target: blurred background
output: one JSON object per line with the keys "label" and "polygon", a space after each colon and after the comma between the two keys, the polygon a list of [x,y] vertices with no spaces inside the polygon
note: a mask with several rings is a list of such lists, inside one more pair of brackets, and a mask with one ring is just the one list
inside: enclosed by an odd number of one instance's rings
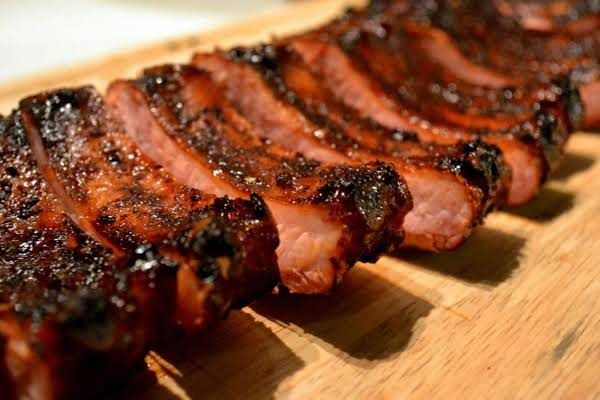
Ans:
{"label": "blurred background", "polygon": [[285,0],[86,0],[0,0],[0,83],[49,69],[84,61],[117,51],[185,34],[198,32],[254,15],[272,10],[283,4]]}

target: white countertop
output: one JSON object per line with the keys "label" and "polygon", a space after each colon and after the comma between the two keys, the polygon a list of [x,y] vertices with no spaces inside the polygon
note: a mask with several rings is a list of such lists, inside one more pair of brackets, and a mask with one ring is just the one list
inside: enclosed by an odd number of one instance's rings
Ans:
{"label": "white countertop", "polygon": [[197,0],[0,0],[0,82],[11,80],[48,69],[80,62],[124,49],[183,34],[197,32],[272,9],[283,4],[285,0],[223,0],[219,1]]}

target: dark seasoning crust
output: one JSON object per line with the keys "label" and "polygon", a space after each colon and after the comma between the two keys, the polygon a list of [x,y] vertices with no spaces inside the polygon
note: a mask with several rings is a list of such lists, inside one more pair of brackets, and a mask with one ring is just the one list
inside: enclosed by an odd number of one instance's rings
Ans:
{"label": "dark seasoning crust", "polygon": [[[218,104],[210,108],[203,108],[193,115],[184,110],[185,99],[181,96],[185,79],[199,73],[193,66],[172,66],[148,70],[145,75],[136,82],[148,96],[154,116],[160,121],[161,125],[172,137],[183,139],[186,144],[201,154],[207,154],[206,162],[217,177],[225,173],[238,189],[245,191],[251,190],[268,193],[271,198],[285,197],[294,203],[311,202],[311,186],[304,185],[305,178],[313,178],[322,171],[321,163],[305,158],[302,154],[290,152],[276,148],[267,140],[256,138],[245,132],[235,132],[225,127],[229,122]],[[282,188],[286,192],[277,196],[278,188]],[[159,112],[164,105],[170,113]],[[269,168],[262,167],[269,164]]]}
{"label": "dark seasoning crust", "polygon": [[[501,16],[491,3],[469,1],[454,5],[437,1],[429,4],[411,4],[410,17],[421,23],[438,27],[449,33],[463,51],[477,63],[500,68],[508,73],[520,72],[525,74],[525,79],[549,80],[558,75],[569,73],[571,63],[580,62],[584,65],[597,65],[598,60],[593,60],[600,47],[600,35],[597,31],[581,35],[564,34],[563,38],[572,40],[539,40],[545,36],[523,31],[518,19]],[[493,55],[497,51],[510,56],[510,60],[503,60]],[[482,28],[483,24],[493,27],[484,36]],[[486,47],[491,43],[496,43],[499,47]],[[597,11],[589,10],[592,14]]]}
{"label": "dark seasoning crust", "polygon": [[[80,211],[93,220],[95,227],[102,237],[127,252],[144,242],[159,243],[176,232],[184,232],[190,224],[196,223],[208,229],[215,223],[219,225],[219,231],[228,245],[217,247],[223,250],[229,247],[224,256],[244,261],[247,265],[235,263],[244,279],[251,279],[254,273],[258,273],[256,282],[248,282],[250,286],[235,288],[243,292],[250,292],[254,289],[272,286],[276,278],[272,251],[277,242],[270,215],[259,197],[252,196],[249,202],[219,199],[179,184],[158,166],[145,158],[123,132],[123,128],[108,114],[101,97],[90,87],[73,90],[64,90],[23,100],[21,109],[33,116],[49,157],[49,167],[53,169],[68,195],[77,203]],[[253,238],[245,238],[248,233],[256,234],[256,239],[263,239],[264,243],[253,248],[246,248],[247,242],[256,243]],[[202,276],[202,268],[213,268],[207,260],[194,261]],[[108,201],[93,202],[99,197],[96,192],[106,194]],[[201,252],[197,252],[193,257],[213,257]],[[248,252],[254,256],[255,260],[247,260]],[[206,249],[195,245],[198,251]],[[200,229],[198,235],[207,234]],[[175,250],[180,246],[170,244]],[[213,235],[217,232],[213,226]],[[209,281],[216,281],[216,276]]]}
{"label": "dark seasoning crust", "polygon": [[[456,45],[458,50],[472,62],[498,72],[519,85],[529,82],[549,83],[558,80],[561,87],[577,86],[584,91],[587,84],[597,85],[600,68],[599,60],[600,48],[600,17],[597,10],[597,5],[572,10],[568,13],[574,20],[590,18],[595,19],[594,29],[579,32],[559,29],[546,32],[535,32],[524,30],[519,17],[501,15],[491,2],[477,2],[469,1],[453,4],[436,0],[424,3],[412,2],[410,8],[397,13],[406,17],[423,27],[439,29]],[[585,128],[597,128],[592,118],[597,118],[598,111],[593,99],[584,99],[585,106],[590,109],[585,113],[575,91],[571,88],[565,97],[571,119],[571,127],[576,130],[582,122]],[[379,9],[387,14],[387,6],[382,4]],[[564,85],[565,75],[571,82]]]}
{"label": "dark seasoning crust", "polygon": [[[137,80],[113,82],[116,89],[141,96],[132,103],[143,111],[126,115],[114,104],[110,87],[106,100],[91,86],[43,93],[23,100],[11,116],[0,116],[0,394],[8,398],[55,399],[97,396],[132,372],[151,347],[176,335],[196,332],[225,317],[232,307],[242,307],[286,280],[278,268],[278,215],[292,210],[317,220],[326,214],[324,239],[340,236],[317,269],[292,271],[311,285],[325,282],[318,293],[331,289],[357,261],[374,261],[384,252],[395,252],[404,239],[402,227],[413,205],[405,181],[396,171],[429,172],[445,196],[471,211],[458,237],[438,225],[430,242],[412,242],[424,247],[459,245],[487,213],[507,201],[511,176],[505,158],[497,147],[531,155],[536,167],[523,162],[542,183],[557,165],[570,132],[588,117],[576,86],[598,80],[600,43],[600,6],[596,0],[577,0],[564,15],[545,14],[548,2],[540,2],[539,15],[518,15],[518,0],[506,0],[501,13],[497,2],[373,0],[365,11],[348,10],[341,18],[319,29],[269,44],[210,53],[228,77],[230,65],[245,67],[232,72],[240,93],[232,94],[214,74],[188,65],[167,65],[146,70]],[[414,115],[416,133],[385,128],[363,114],[338,93],[353,93],[324,85],[328,69],[304,63],[320,44],[351,63],[339,80],[354,84],[368,93],[392,101],[404,117]],[[493,70],[512,78],[511,85],[483,87],[453,74],[446,65],[429,63],[426,50],[411,46],[415,35],[429,34],[439,28],[477,68]],[[193,154],[198,169],[215,188],[204,192],[184,185],[191,182],[150,157],[159,157],[140,144],[140,136],[127,131],[127,118],[141,118],[151,146],[162,146],[160,140],[173,139],[166,158]],[[259,85],[256,103],[280,105],[284,111],[262,126],[266,113],[246,119],[233,97],[240,96],[246,104],[253,84]],[[319,154],[317,162],[261,136],[270,123],[292,126],[284,140]],[[438,144],[420,142],[422,122],[442,132]],[[527,19],[543,17],[547,27],[528,25]],[[309,40],[308,57],[293,41]],[[214,197],[223,187],[234,200]],[[148,133],[153,123],[167,135]],[[297,224],[305,235],[308,224]],[[336,270],[332,276],[317,270]],[[293,236],[288,242],[306,243]]]}
{"label": "dark seasoning crust", "polygon": [[[25,340],[36,353],[30,353],[24,361],[31,371],[16,379],[27,380],[32,375],[45,373],[56,374],[57,385],[65,381],[75,368],[85,368],[85,363],[79,366],[80,358],[93,360],[98,372],[105,372],[110,379],[109,370],[103,370],[117,351],[122,357],[123,366],[128,364],[127,355],[138,351],[135,347],[140,338],[134,339],[142,310],[130,291],[134,279],[141,280],[155,273],[159,265],[144,272],[128,271],[119,266],[111,253],[80,231],[59,208],[58,203],[37,171],[19,118],[18,112],[0,125],[4,188],[0,210],[3,244],[0,249],[0,300],[3,304],[0,327],[6,346],[14,345],[9,340]],[[35,359],[45,355],[50,372],[36,369]],[[14,212],[25,196],[28,208]],[[69,349],[70,357],[60,359],[61,349]],[[65,388],[57,387],[54,392],[67,394]],[[70,366],[69,358],[78,362]]]}
{"label": "dark seasoning crust", "polygon": [[[491,129],[479,128],[469,128],[466,132],[473,136],[485,139],[486,136],[511,137],[528,144],[532,153],[539,155],[543,161],[542,182],[546,180],[550,172],[556,168],[560,160],[561,150],[570,131],[579,125],[581,103],[578,93],[569,77],[565,77],[546,83],[540,87],[527,89],[538,92],[536,96],[523,99],[517,94],[521,87],[505,87],[497,93],[487,93],[494,99],[504,99],[504,101],[492,101],[491,104],[502,104],[507,116],[514,116],[511,126]],[[348,20],[359,19],[354,23],[338,32],[335,22],[330,33],[326,28],[321,38],[336,41],[347,54],[351,55],[354,66],[372,76],[377,78],[377,82],[384,88],[385,93],[398,100],[402,104],[427,104],[426,111],[430,106],[431,98],[438,96],[435,88],[418,92],[412,88],[397,87],[392,85],[377,72],[372,70],[367,61],[355,52],[356,43],[366,36],[370,41],[391,42],[399,33],[387,25],[401,25],[406,22],[389,19],[387,15],[382,16],[376,13],[371,13],[367,21],[360,21],[362,14],[351,9],[339,22],[343,27]],[[467,108],[459,113],[464,114],[471,111],[470,99],[477,98],[485,99],[476,93],[470,93],[478,87],[469,89],[454,78],[450,92],[444,91],[445,84],[440,85],[439,93],[443,99],[458,99],[457,103],[453,102],[453,106],[464,104]],[[436,121],[436,115],[414,109],[415,114],[428,120],[436,122],[436,126],[451,131],[457,127],[443,120]],[[524,120],[515,115],[516,110],[522,111],[528,118]],[[425,95],[426,99],[420,97],[416,100],[412,98],[417,92]],[[490,113],[496,113],[500,110],[492,108]],[[396,53],[405,52],[400,48],[396,48]],[[478,105],[475,109],[479,113],[482,107]],[[410,60],[412,56],[404,54]],[[333,34],[333,39],[326,38]],[[465,93],[465,97],[461,96],[461,92]]]}
{"label": "dark seasoning crust", "polygon": [[[395,91],[396,95],[420,112],[426,111],[432,107],[445,107],[469,116],[498,117],[510,116],[518,117],[531,111],[540,99],[556,97],[555,88],[551,85],[541,88],[515,87],[489,88],[465,84],[431,60],[428,54],[418,46],[419,37],[411,33],[407,26],[373,16],[363,21],[361,13],[352,10],[328,27],[332,34],[338,36],[337,42],[347,52],[355,55],[365,69],[369,69]],[[433,112],[428,118],[436,118]],[[429,107],[421,107],[425,103]]]}
{"label": "dark seasoning crust", "polygon": [[[27,139],[23,115],[31,111],[26,107],[6,119],[0,120],[0,153],[2,157],[0,209],[0,232],[3,242],[0,248],[0,330],[3,334],[0,353],[11,362],[0,364],[8,380],[1,389],[16,396],[71,397],[104,387],[108,383],[121,378],[145,353],[148,347],[166,332],[179,329],[177,310],[177,273],[182,265],[193,266],[200,283],[208,288],[208,299],[205,305],[203,325],[223,317],[232,305],[241,306],[270,290],[278,280],[274,250],[278,242],[276,231],[263,201],[253,195],[250,201],[219,199],[197,214],[195,225],[188,229],[183,225],[178,234],[172,230],[154,245],[128,243],[129,247],[124,255],[117,257],[108,249],[81,231],[63,211],[61,202],[57,199],[40,173]],[[63,111],[77,106],[77,96],[84,96],[85,89],[81,92],[62,91],[48,96],[36,112],[38,118],[46,118],[45,136],[60,141],[66,132],[49,119],[49,114],[40,115],[60,102]]]}
{"label": "dark seasoning crust", "polygon": [[[279,99],[297,108],[319,128],[321,143],[333,149],[349,154],[356,151],[366,151],[375,157],[388,155],[399,158],[409,164],[449,171],[465,178],[473,185],[479,188],[486,200],[481,218],[500,204],[497,200],[498,191],[503,190],[506,171],[501,162],[501,154],[495,146],[488,145],[479,140],[459,144],[455,146],[437,146],[433,144],[421,144],[414,133],[403,131],[392,131],[379,126],[373,121],[360,119],[349,113],[356,113],[344,107],[344,119],[359,124],[370,124],[369,128],[380,135],[380,142],[394,141],[399,147],[388,146],[387,150],[369,148],[347,136],[342,128],[328,118],[316,108],[307,104],[304,99],[287,85],[280,72],[280,61],[282,57],[293,57],[287,48],[267,44],[249,48],[236,47],[227,53],[227,57],[234,61],[249,64],[258,70],[278,95]],[[416,146],[420,146],[424,156],[411,155],[410,151]],[[408,142],[409,147],[400,147]],[[297,57],[294,62],[301,62]],[[481,221],[473,221],[475,225]]]}
{"label": "dark seasoning crust", "polygon": [[[202,108],[195,116],[185,112],[185,101],[180,95],[187,75],[204,74],[191,66],[174,66],[149,70],[137,83],[145,91],[155,116],[170,135],[181,139],[197,153],[206,157],[206,162],[217,176],[227,176],[227,182],[234,182],[237,188],[245,192],[255,191],[268,199],[284,200],[296,204],[329,205],[332,218],[344,220],[352,232],[360,233],[362,224],[372,231],[380,231],[387,218],[397,210],[408,209],[410,196],[406,187],[391,166],[381,163],[373,163],[362,167],[336,166],[330,167],[304,157],[300,154],[287,151],[249,133],[232,129],[225,132],[223,126],[231,124],[217,102],[213,108]],[[176,118],[171,118],[158,111],[164,105]],[[383,249],[375,248],[373,254],[378,254]],[[375,255],[369,255],[365,260],[372,260]],[[356,210],[364,221],[356,218]]]}
{"label": "dark seasoning crust", "polygon": [[[151,146],[160,146],[164,139],[176,143],[167,156],[154,153],[157,161],[168,165],[182,152],[190,155],[203,166],[185,167],[203,170],[211,176],[201,178],[217,185],[230,187],[224,192],[237,196],[245,196],[256,191],[273,207],[275,219],[281,229],[282,245],[279,249],[282,284],[294,292],[321,293],[330,290],[357,261],[375,261],[382,252],[394,250],[402,241],[402,219],[410,207],[410,196],[404,183],[390,167],[380,162],[356,167],[344,166],[327,166],[281,148],[257,136],[248,122],[232,107],[206,73],[190,66],[168,65],[149,69],[135,81],[115,83],[108,91],[111,104],[123,104],[123,97],[133,98],[134,93],[141,94],[146,100],[134,102],[140,107],[146,108],[157,125],[156,129],[164,132],[165,136],[155,136],[151,141]],[[329,243],[323,253],[309,255],[318,266],[308,267],[287,255],[304,249],[295,245],[294,230],[314,228],[304,226],[302,221],[290,223],[287,212],[310,219],[322,218],[341,233],[335,242],[318,228],[311,235],[323,235],[323,243]],[[121,105],[118,112],[127,113],[126,109]]]}
{"label": "dark seasoning crust", "polygon": [[[39,96],[27,99],[21,103],[21,108],[31,114],[47,153],[48,159],[67,195],[76,203],[76,207],[95,215],[93,223],[96,229],[111,242],[122,248],[143,240],[150,240],[154,237],[163,237],[173,229],[195,219],[194,215],[211,202],[213,197],[175,183],[171,177],[162,174],[158,166],[147,162],[136,147],[127,142],[118,124],[108,115],[101,98],[91,87],[78,90],[60,90],[49,96]],[[107,192],[115,198],[96,205],[90,197],[98,197],[98,191]]]}

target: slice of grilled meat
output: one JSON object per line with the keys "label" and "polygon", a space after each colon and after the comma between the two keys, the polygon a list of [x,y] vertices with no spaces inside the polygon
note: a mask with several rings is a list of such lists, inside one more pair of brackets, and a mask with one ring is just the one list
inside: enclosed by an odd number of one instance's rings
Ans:
{"label": "slice of grilled meat", "polygon": [[207,74],[187,66],[165,66],[146,71],[145,75],[136,81],[119,81],[112,84],[106,99],[124,121],[128,132],[137,142],[142,150],[186,184],[207,192],[245,198],[254,191],[264,197],[277,223],[280,239],[278,254],[280,272],[284,285],[294,293],[323,293],[329,291],[357,261],[375,261],[379,255],[400,245],[403,233],[402,228],[404,217],[411,205],[410,196],[404,183],[390,166],[380,163],[357,166],[327,166],[259,140],[249,132],[251,126],[222,96],[218,87],[211,82]]}
{"label": "slice of grilled meat", "polygon": [[[499,22],[508,26],[517,26],[525,31],[529,31],[540,34],[565,33],[576,35],[583,35],[593,32],[600,27],[600,10],[597,0],[493,0],[484,2],[468,1],[455,2],[446,0],[437,0],[424,2],[417,0],[371,0],[368,7],[371,13],[380,13],[384,12],[398,14],[407,14],[412,8],[421,12],[414,15],[426,16],[430,12],[439,11],[447,6],[455,8],[465,8],[470,7],[470,11],[477,11],[471,6],[476,5],[480,10],[484,9],[486,14],[503,20]],[[474,13],[472,17],[477,18],[479,13]],[[430,10],[423,15],[424,9]],[[452,23],[447,18],[446,23]]]}
{"label": "slice of grilled meat", "polygon": [[273,141],[323,161],[362,162],[377,159],[393,163],[398,173],[407,180],[415,206],[405,220],[406,245],[428,250],[450,250],[463,242],[473,228],[489,210],[503,202],[507,172],[495,148],[474,142],[453,146],[421,145],[412,134],[385,129],[371,121],[358,118],[355,112],[336,100],[314,77],[299,58],[282,48],[265,46],[248,49],[239,48],[227,53],[197,54],[194,59],[195,64],[210,71],[213,78],[222,85],[229,98],[256,128],[256,133],[267,137]]}
{"label": "slice of grilled meat", "polygon": [[332,37],[327,33],[315,33],[289,39],[288,45],[300,54],[316,75],[320,76],[322,84],[328,87],[339,99],[366,117],[371,118],[381,124],[393,129],[402,129],[415,131],[422,140],[448,144],[459,141],[479,139],[499,147],[503,152],[507,162],[512,167],[513,177],[508,198],[508,205],[524,204],[536,195],[542,182],[546,179],[549,171],[556,166],[560,158],[560,154],[568,135],[565,110],[562,102],[542,103],[540,109],[533,114],[528,121],[515,123],[512,127],[494,130],[468,128],[449,122],[436,122],[407,105],[397,94],[394,89],[386,86],[381,77],[376,75],[363,65],[360,58],[338,46],[336,37]]}
{"label": "slice of grilled meat", "polygon": [[[23,116],[23,124],[36,159],[53,190],[58,193],[67,212],[80,226],[117,251],[127,251],[140,242],[154,243],[180,229],[205,217],[206,213],[216,213],[231,221],[231,240],[242,247],[242,255],[235,255],[243,263],[230,272],[246,284],[235,289],[241,293],[230,298],[231,302],[240,304],[270,290],[278,279],[275,256],[270,250],[277,240],[270,213],[259,197],[253,196],[250,203],[220,200],[215,204],[215,196],[183,185],[144,155],[126,133],[123,126],[111,116],[102,99],[92,86],[75,89],[50,92],[23,100],[20,109]],[[265,245],[253,248],[257,240]],[[244,239],[250,232],[254,237]]]}
{"label": "slice of grilled meat", "polygon": [[[529,82],[548,82],[569,74],[581,91],[584,112],[581,121],[581,128],[598,128],[600,123],[600,104],[597,99],[600,91],[600,29],[577,31],[565,30],[547,33],[532,33],[523,28],[515,19],[502,16],[491,2],[466,1],[454,2],[436,0],[429,2],[405,1],[402,8],[394,7],[398,2],[391,2],[385,7],[374,7],[380,9],[375,18],[384,18],[391,24],[410,24],[417,33],[424,38],[430,53],[447,69],[459,72],[464,79],[476,81],[483,85],[524,85]],[[580,22],[579,29],[598,22],[598,14],[588,10],[587,15],[592,19],[584,17]]]}
{"label": "slice of grilled meat", "polygon": [[[327,41],[327,36],[335,37],[342,48],[351,55],[360,67],[378,78],[382,86],[390,89],[406,106],[435,123],[447,122],[468,128],[478,128],[494,130],[510,128],[516,124],[528,121],[539,108],[541,101],[552,102],[563,102],[562,87],[569,83],[546,83],[534,82],[530,85],[491,87],[463,80],[454,70],[450,70],[436,63],[435,52],[430,52],[429,37],[421,35],[419,30],[409,23],[401,23],[393,24],[388,21],[372,17],[366,19],[361,12],[347,12],[344,17],[326,27],[320,35]],[[572,102],[564,102],[567,113],[573,108]]]}
{"label": "slice of grilled meat", "polygon": [[[208,206],[186,225],[153,243],[129,241],[127,249],[114,248],[96,231],[87,232],[88,224],[76,225],[65,210],[67,203],[47,180],[51,166],[39,162],[38,149],[30,145],[24,115],[33,111],[27,106],[0,122],[0,155],[3,161],[0,177],[0,325],[0,391],[6,398],[55,399],[94,397],[130,373],[131,368],[141,360],[150,345],[179,325],[187,330],[204,326],[225,314],[232,303],[243,303],[275,285],[277,275],[274,252],[277,245],[276,229],[259,200],[248,201],[219,199]],[[44,129],[59,136],[67,132],[59,129],[66,119],[50,117],[76,111],[77,103],[72,99],[63,103],[65,92],[41,96],[45,99]],[[74,219],[80,223],[86,217]]]}
{"label": "slice of grilled meat", "polygon": [[595,0],[544,0],[540,1],[514,0],[494,0],[495,9],[502,15],[512,19],[526,30],[542,33],[568,33],[578,35],[585,35],[600,28],[600,4]]}
{"label": "slice of grilled meat", "polygon": [[[142,357],[149,340],[147,328],[153,323],[147,319],[160,310],[151,310],[151,302],[139,302],[136,292],[117,289],[118,273],[123,275],[122,286],[144,293],[144,275],[119,267],[110,251],[79,230],[63,212],[60,203],[49,189],[35,163],[18,114],[0,122],[0,154],[2,158],[0,208],[0,302],[0,344],[2,383],[1,392],[8,398],[55,399],[74,394],[79,384],[92,386],[91,391],[99,389],[94,380],[106,379],[109,383]],[[111,296],[124,304],[120,307],[110,301]],[[87,360],[93,362],[95,370],[91,372]],[[133,312],[125,313],[126,303]],[[168,303],[168,290],[164,298]],[[151,299],[152,291],[146,289]]]}

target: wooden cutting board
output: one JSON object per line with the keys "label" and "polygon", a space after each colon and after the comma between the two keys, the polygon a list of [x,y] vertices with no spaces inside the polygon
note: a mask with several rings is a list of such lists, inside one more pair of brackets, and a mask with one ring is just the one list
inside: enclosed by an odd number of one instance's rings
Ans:
{"label": "wooden cutting board", "polygon": [[[361,265],[354,270],[333,295],[314,297],[269,297],[240,312],[234,312],[220,326],[189,341],[156,351],[147,357],[148,370],[137,373],[119,396],[129,399],[218,398],[275,399],[401,399],[564,398],[571,399],[600,398],[600,135],[577,133],[570,141],[562,169],[530,205],[493,214],[461,250],[445,254],[408,254],[401,260],[385,258],[375,265]],[[295,1],[279,12],[216,31],[186,37],[118,55],[85,65],[54,71],[0,87],[0,112],[6,113],[24,95],[57,86],[93,83],[102,87],[113,78],[131,76],[147,65],[187,60],[193,51],[266,40],[273,34],[280,35],[305,29],[327,20],[354,1]]]}

